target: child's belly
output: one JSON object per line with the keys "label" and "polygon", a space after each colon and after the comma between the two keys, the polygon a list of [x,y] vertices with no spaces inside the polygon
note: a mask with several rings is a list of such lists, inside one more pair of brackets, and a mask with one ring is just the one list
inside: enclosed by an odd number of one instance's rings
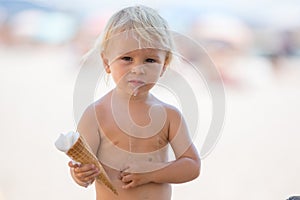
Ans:
{"label": "child's belly", "polygon": [[145,200],[143,199],[152,200],[170,200],[171,198],[171,185],[166,183],[162,184],[150,183],[139,186],[135,188],[128,189],[124,189],[121,187],[125,184],[119,179],[119,171],[105,167],[105,169],[107,173],[111,179],[112,182],[116,188],[119,194],[120,195],[116,195],[110,191],[107,187],[100,183],[96,182],[95,181],[96,186],[96,190],[97,200]]}

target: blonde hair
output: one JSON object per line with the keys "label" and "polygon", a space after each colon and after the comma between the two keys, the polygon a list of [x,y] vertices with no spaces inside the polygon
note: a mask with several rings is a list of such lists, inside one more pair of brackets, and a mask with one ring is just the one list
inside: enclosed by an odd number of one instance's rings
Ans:
{"label": "blonde hair", "polygon": [[158,47],[163,50],[167,51],[167,54],[165,62],[169,64],[172,58],[172,53],[171,53],[174,49],[174,44],[173,39],[166,20],[159,15],[154,9],[144,6],[139,5],[125,8],[119,11],[112,16],[107,23],[105,28],[100,42],[100,46],[101,52],[105,52],[108,45],[110,39],[111,39],[118,34],[123,33],[129,34],[140,43],[141,42],[147,46],[151,46]]}

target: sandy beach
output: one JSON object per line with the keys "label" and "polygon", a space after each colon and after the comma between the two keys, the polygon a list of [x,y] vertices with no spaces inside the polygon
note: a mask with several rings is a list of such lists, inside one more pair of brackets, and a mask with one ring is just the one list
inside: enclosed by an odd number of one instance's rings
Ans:
{"label": "sandy beach", "polygon": [[[73,56],[67,48],[40,48],[19,47],[17,48],[0,48],[0,89],[1,93],[0,104],[1,111],[0,118],[1,122],[0,129],[1,138],[0,143],[0,200],[55,200],[70,200],[95,199],[93,186],[87,189],[81,188],[72,181],[68,172],[67,163],[70,159],[55,149],[54,142],[60,133],[76,129],[73,114],[73,95],[74,85],[79,69]],[[300,133],[299,129],[300,115],[300,70],[299,63],[295,66],[290,66],[279,76],[264,86],[237,90],[226,88],[226,120],[221,137],[214,150],[202,162],[202,171],[200,177],[192,182],[174,186],[173,195],[173,200],[187,199],[187,195],[196,199],[214,200],[216,199],[233,200],[237,199],[250,200],[262,199],[283,200],[293,195],[300,195],[300,158]]]}

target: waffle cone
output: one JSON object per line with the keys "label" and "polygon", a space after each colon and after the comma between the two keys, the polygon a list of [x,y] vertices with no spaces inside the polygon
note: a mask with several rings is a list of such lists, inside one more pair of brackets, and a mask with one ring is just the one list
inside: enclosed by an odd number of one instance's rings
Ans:
{"label": "waffle cone", "polygon": [[101,182],[110,189],[113,193],[118,194],[114,186],[112,185],[111,181],[105,171],[103,167],[98,160],[85,140],[82,136],[80,136],[74,145],[67,151],[67,155],[74,160],[74,161],[79,162],[82,164],[94,164],[100,171],[100,172],[99,176],[95,179],[99,182]]}

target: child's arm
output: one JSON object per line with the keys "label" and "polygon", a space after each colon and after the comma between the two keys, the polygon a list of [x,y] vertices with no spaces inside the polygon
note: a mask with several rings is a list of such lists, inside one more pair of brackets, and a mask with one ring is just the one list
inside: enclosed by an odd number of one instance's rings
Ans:
{"label": "child's arm", "polygon": [[[94,154],[96,154],[100,141],[98,133],[97,135],[98,127],[98,126],[94,104],[92,104],[86,109],[81,118],[78,124],[77,131],[78,132],[83,136],[91,148]],[[70,161],[69,164],[71,175],[74,180],[77,184],[81,186],[86,187],[94,181],[96,176],[98,176],[100,172],[99,171],[94,165],[90,164],[82,165],[74,164]]]}
{"label": "child's arm", "polygon": [[124,187],[125,189],[133,187],[151,182],[158,183],[181,183],[193,180],[200,175],[200,159],[196,149],[193,144],[189,136],[187,128],[184,120],[181,115],[177,110],[173,109],[168,109],[169,125],[169,140],[176,156],[176,160],[171,162],[165,167],[158,170],[146,173],[136,174],[132,174],[124,172],[120,175],[121,180],[125,183]]}

